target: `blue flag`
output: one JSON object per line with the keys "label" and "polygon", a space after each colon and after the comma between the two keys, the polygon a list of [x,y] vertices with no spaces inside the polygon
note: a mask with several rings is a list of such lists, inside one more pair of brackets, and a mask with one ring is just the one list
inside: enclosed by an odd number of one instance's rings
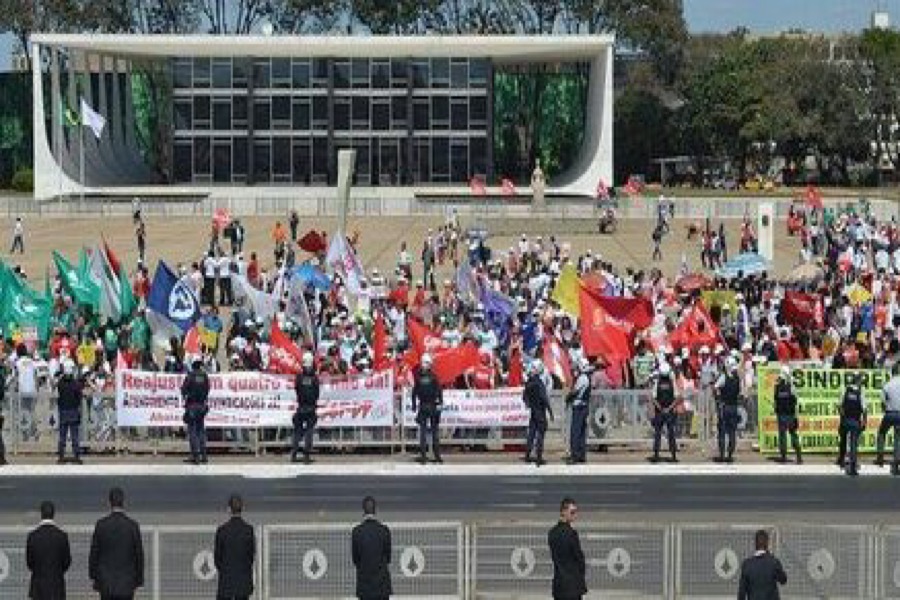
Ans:
{"label": "blue flag", "polygon": [[294,268],[291,273],[292,278],[298,279],[306,285],[322,291],[328,291],[331,286],[331,280],[326,274],[312,265],[307,263]]}
{"label": "blue flag", "polygon": [[512,299],[505,295],[490,289],[482,289],[481,301],[484,307],[485,321],[497,334],[498,339],[503,346],[507,343],[512,316],[516,313],[516,304]]}
{"label": "blue flag", "polygon": [[194,291],[184,282],[179,279],[161,259],[156,270],[147,303],[148,308],[174,325],[183,332],[187,332],[200,317],[200,303]]}
{"label": "blue flag", "polygon": [[530,317],[522,324],[522,340],[523,348],[526,354],[530,354],[538,347],[538,324],[536,320]]}

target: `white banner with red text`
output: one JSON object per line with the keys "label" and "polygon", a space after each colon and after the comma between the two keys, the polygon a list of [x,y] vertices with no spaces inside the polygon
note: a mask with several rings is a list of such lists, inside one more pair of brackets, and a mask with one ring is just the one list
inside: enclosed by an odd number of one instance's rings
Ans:
{"label": "white banner with red text", "polygon": [[[290,427],[296,407],[294,377],[257,372],[234,372],[210,375],[209,413],[206,418],[206,427],[246,428],[267,427]],[[389,427],[393,426],[393,375],[390,370],[372,374],[322,380],[318,411],[318,428]],[[183,427],[184,404],[180,391],[184,375],[128,370],[122,370],[116,373],[116,404],[117,424],[121,427]]]}
{"label": "white banner with red text", "polygon": [[[522,388],[502,388],[491,390],[444,390],[443,395],[443,407],[441,414],[440,427],[527,427],[530,414],[522,399]],[[404,396],[404,410],[403,419],[405,427],[416,427],[416,412],[412,407],[411,390],[406,390]]]}

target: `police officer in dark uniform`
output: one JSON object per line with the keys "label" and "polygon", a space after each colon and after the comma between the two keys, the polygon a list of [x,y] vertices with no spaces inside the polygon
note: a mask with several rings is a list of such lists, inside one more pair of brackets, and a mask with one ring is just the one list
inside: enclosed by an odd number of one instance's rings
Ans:
{"label": "police officer in dark uniform", "polygon": [[58,464],[64,463],[65,447],[67,437],[71,437],[73,460],[76,464],[83,464],[80,455],[80,437],[81,411],[83,395],[83,383],[75,377],[76,365],[71,359],[65,359],[63,363],[63,373],[57,382],[58,400],[59,433],[58,444]]}
{"label": "police officer in dark uniform", "polygon": [[566,401],[571,404],[570,455],[567,464],[580,464],[586,462],[587,446],[587,421],[589,409],[591,389],[590,370],[590,363],[586,358],[582,357],[578,364],[578,374],[571,390],[567,396]]}
{"label": "police officer in dark uniform", "polygon": [[299,462],[300,442],[303,441],[303,461],[307,464],[311,462],[310,452],[311,453],[314,430],[317,420],[317,405],[320,394],[320,382],[314,367],[314,359],[312,353],[306,352],[303,356],[302,361],[303,367],[301,372],[296,376],[295,383],[297,402],[297,408],[293,418],[293,430],[291,462]]}
{"label": "police officer in dark uniform", "polygon": [[792,389],[790,381],[790,368],[783,365],[774,392],[774,400],[778,426],[779,462],[785,463],[787,450],[787,434],[790,433],[792,447],[795,453],[797,465],[802,463],[802,453],[798,433],[797,398]]}
{"label": "police officer in dark uniform", "polygon": [[417,412],[416,420],[419,426],[419,435],[420,455],[417,461],[424,465],[427,459],[427,434],[430,429],[435,462],[441,463],[439,432],[440,413],[443,403],[442,389],[436,376],[432,371],[432,357],[426,353],[421,357],[421,367],[416,374],[415,380],[412,392],[412,410]]}
{"label": "police officer in dark uniform", "polygon": [[209,377],[203,369],[203,364],[201,360],[195,360],[192,365],[192,371],[186,376],[181,389],[181,393],[185,403],[185,412],[183,418],[186,425],[189,439],[191,457],[185,461],[194,464],[207,462],[205,419],[209,409],[207,404],[210,388]]}
{"label": "police officer in dark uniform", "polygon": [[858,476],[858,453],[859,439],[865,428],[867,416],[862,393],[857,374],[853,373],[846,376],[846,386],[840,407],[841,425],[846,432],[846,440],[848,445],[847,452],[846,473],[850,476]]}
{"label": "police officer in dark uniform", "polygon": [[[740,379],[738,374],[736,361],[732,358],[728,358],[726,365],[726,372],[720,377],[715,386],[718,404],[718,444],[719,454],[716,462],[733,462],[733,456],[736,445],[737,429],[740,418],[738,408],[740,401]],[[727,439],[727,455],[726,452],[726,437]]]}
{"label": "police officer in dark uniform", "polygon": [[7,371],[5,365],[5,357],[0,352],[0,466],[7,465],[6,450],[3,438],[3,427],[5,422],[5,418],[2,411],[5,403],[5,399],[7,379]]}
{"label": "police officer in dark uniform", "polygon": [[675,428],[677,416],[675,412],[675,387],[672,375],[671,368],[668,363],[663,363],[660,367],[657,376],[654,396],[652,401],[655,411],[652,423],[654,428],[654,434],[653,455],[650,460],[655,463],[660,461],[659,454],[663,427],[666,428],[669,449],[672,462],[678,462],[677,455],[677,446]]}
{"label": "police officer in dark uniform", "polygon": [[544,437],[548,426],[547,413],[552,421],[554,417],[549,401],[546,388],[541,373],[541,364],[538,360],[530,364],[529,376],[523,391],[523,400],[530,412],[527,439],[527,450],[524,462],[533,462],[538,466],[546,464],[543,459]]}

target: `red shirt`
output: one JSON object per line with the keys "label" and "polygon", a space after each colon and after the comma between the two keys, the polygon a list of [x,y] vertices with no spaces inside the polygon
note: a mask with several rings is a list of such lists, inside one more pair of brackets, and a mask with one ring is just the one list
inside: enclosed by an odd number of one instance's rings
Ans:
{"label": "red shirt", "polygon": [[484,390],[494,389],[494,371],[490,366],[480,365],[475,367],[472,379],[473,381],[474,389]]}

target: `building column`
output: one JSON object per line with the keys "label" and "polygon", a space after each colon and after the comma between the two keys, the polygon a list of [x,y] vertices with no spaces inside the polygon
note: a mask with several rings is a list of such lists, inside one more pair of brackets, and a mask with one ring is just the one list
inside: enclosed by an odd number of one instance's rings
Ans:
{"label": "building column", "polygon": [[247,154],[247,186],[251,186],[255,184],[254,167],[255,112],[254,107],[255,92],[254,69],[254,60],[250,56],[247,60]]}
{"label": "building column", "polygon": [[486,155],[485,159],[486,173],[485,172],[486,185],[488,185],[494,180],[494,66],[491,60],[487,58],[488,66],[487,70],[486,93]]}

